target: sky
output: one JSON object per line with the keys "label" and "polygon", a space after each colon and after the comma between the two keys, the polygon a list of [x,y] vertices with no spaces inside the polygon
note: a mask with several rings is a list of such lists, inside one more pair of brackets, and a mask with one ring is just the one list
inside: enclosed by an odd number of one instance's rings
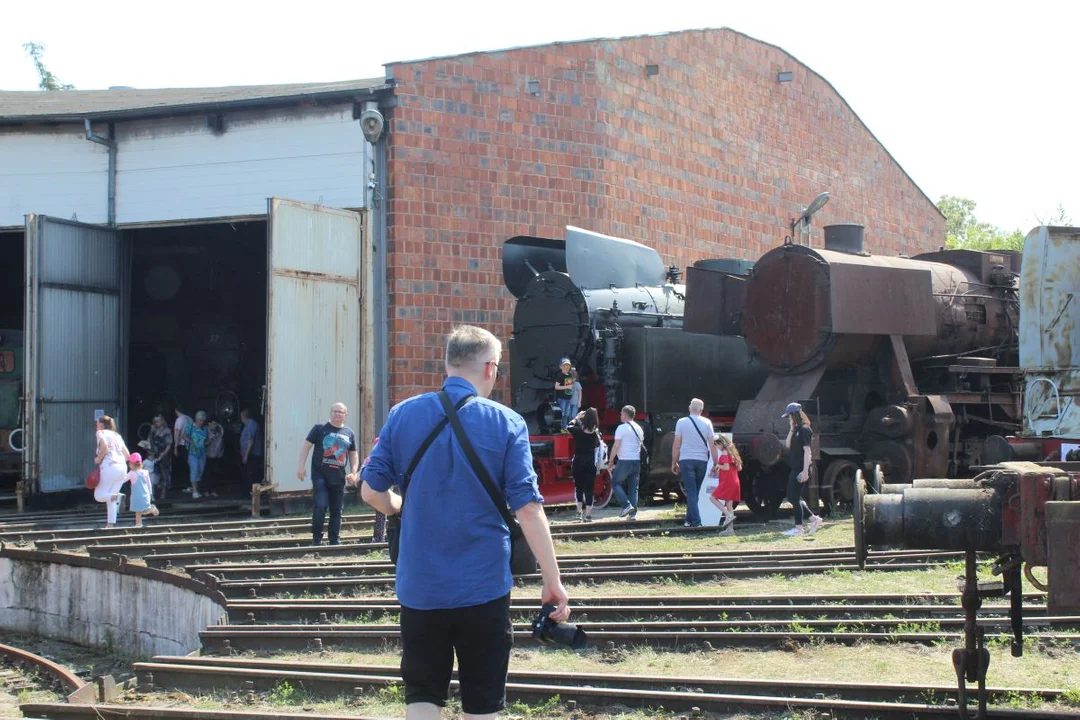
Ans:
{"label": "sky", "polygon": [[951,0],[898,2],[671,0],[594,0],[527,2],[481,0],[372,2],[317,0],[284,4],[238,0],[184,0],[174,3],[119,0],[89,4],[60,0],[8,1],[0,23],[0,90],[36,90],[37,74],[21,45],[29,40],[46,44],[45,64],[60,80],[85,90],[120,85],[142,88],[208,86],[342,80],[383,76],[382,63],[466,52],[570,40],[726,26],[783,48],[829,81],[928,196],[955,195],[975,200],[977,217],[1008,230],[1028,230],[1063,206],[1075,225],[1080,223],[1080,142],[1077,137],[1080,97],[1076,84],[1080,61],[1074,34],[1080,23],[1080,3],[1031,0],[1020,3]]}

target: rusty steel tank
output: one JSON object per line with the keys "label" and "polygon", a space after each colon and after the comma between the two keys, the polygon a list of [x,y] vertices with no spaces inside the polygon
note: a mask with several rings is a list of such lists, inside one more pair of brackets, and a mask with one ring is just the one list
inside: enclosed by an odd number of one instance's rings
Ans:
{"label": "rusty steel tank", "polygon": [[[889,483],[909,482],[913,477],[953,477],[981,464],[985,440],[991,434],[1018,425],[1020,377],[1017,365],[1019,253],[946,250],[911,257],[875,257],[863,249],[864,228],[855,224],[825,227],[825,248],[788,243],[763,254],[748,277],[741,312],[741,329],[754,357],[772,373],[755,399],[741,404],[733,428],[737,442],[761,465],[753,484],[771,486],[771,500],[761,509],[779,503],[788,471],[781,450],[788,422],[779,417],[787,402],[802,402],[815,430],[816,477],[810,485],[811,500],[847,505],[853,500],[855,471],[869,463],[882,464]],[[754,495],[770,496],[770,487],[759,487]]]}

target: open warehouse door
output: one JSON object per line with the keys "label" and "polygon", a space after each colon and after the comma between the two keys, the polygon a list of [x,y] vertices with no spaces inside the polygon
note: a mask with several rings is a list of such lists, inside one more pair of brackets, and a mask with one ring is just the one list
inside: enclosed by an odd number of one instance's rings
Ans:
{"label": "open warehouse door", "polygon": [[25,283],[25,434],[22,476],[29,481],[29,492],[54,493],[81,488],[93,465],[95,416],[102,414],[118,417],[124,405],[125,331],[125,256],[120,233],[112,229],[32,214],[26,216]]}
{"label": "open warehouse door", "polygon": [[[327,421],[331,405],[342,401],[350,409],[348,423],[360,438],[369,437],[371,420],[360,404],[362,379],[370,368],[362,348],[371,344],[363,331],[368,305],[364,300],[366,265],[363,214],[272,197],[269,201],[267,380],[264,411],[266,426],[266,471],[264,485],[253,489],[253,513],[258,511],[260,492],[271,492],[276,498],[311,491],[310,479],[301,480],[296,476],[298,451],[313,424]],[[359,448],[362,457],[366,448]]]}

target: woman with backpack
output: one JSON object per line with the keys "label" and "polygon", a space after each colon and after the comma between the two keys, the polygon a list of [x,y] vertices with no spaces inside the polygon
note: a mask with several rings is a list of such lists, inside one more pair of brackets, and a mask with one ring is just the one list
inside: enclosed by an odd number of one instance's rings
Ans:
{"label": "woman with backpack", "polygon": [[606,446],[602,439],[598,421],[598,414],[595,408],[588,408],[576,414],[567,427],[573,437],[575,445],[575,452],[572,463],[572,474],[574,479],[578,521],[591,522],[592,518],[594,485],[598,471],[598,467],[605,464]]}

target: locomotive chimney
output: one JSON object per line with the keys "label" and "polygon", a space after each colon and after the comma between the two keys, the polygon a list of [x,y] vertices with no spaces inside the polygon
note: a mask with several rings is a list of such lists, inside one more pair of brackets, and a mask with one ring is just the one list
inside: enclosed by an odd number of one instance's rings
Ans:
{"label": "locomotive chimney", "polygon": [[824,227],[824,249],[853,254],[859,254],[863,252],[864,244],[864,226],[851,224],[837,224]]}

